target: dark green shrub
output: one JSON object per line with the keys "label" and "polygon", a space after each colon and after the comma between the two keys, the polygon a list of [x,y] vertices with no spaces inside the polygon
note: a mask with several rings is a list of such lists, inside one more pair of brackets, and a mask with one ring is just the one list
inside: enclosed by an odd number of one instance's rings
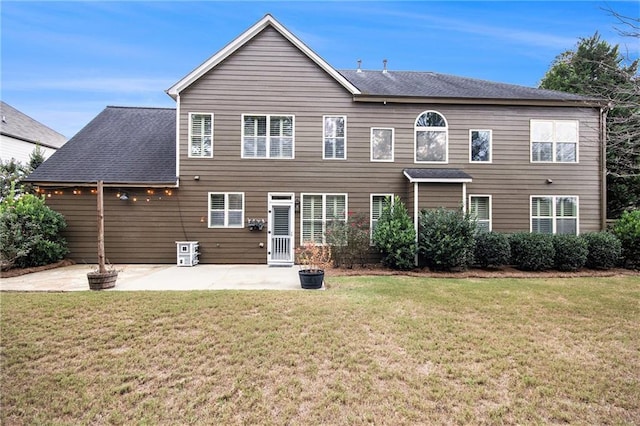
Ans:
{"label": "dark green shrub", "polygon": [[66,223],[62,215],[52,210],[44,204],[44,199],[31,194],[25,194],[20,197],[8,196],[0,204],[0,262],[5,269],[15,265],[19,267],[28,267],[44,265],[61,260],[68,252],[65,240],[60,236],[60,232],[66,227]]}
{"label": "dark green shrub", "polygon": [[581,235],[581,238],[587,243],[588,253],[585,265],[589,268],[596,269],[610,269],[617,266],[621,255],[621,244],[619,239],[611,233],[607,232],[596,232]]}
{"label": "dark green shrub", "polygon": [[334,221],[328,225],[326,233],[326,242],[331,245],[331,253],[334,266],[341,267],[352,268],[355,264],[366,265],[370,247],[369,226],[367,217],[362,214],[350,214],[347,221]]}
{"label": "dark green shrub", "polygon": [[475,240],[474,261],[483,268],[496,268],[509,263],[511,258],[511,251],[508,237],[504,234],[493,232],[483,232],[476,235]]}
{"label": "dark green shrub", "polygon": [[459,210],[450,210],[442,208],[431,210],[423,210],[420,215],[420,231],[418,245],[419,253],[423,256],[427,266],[434,270],[466,269],[473,262],[474,246],[474,236],[476,229],[476,222],[470,215]]}
{"label": "dark green shrub", "polygon": [[396,196],[393,204],[387,202],[383,208],[372,236],[373,242],[382,255],[382,262],[384,265],[394,269],[412,269],[415,265],[416,244],[415,239],[416,235],[413,223],[405,207],[400,198]]}
{"label": "dark green shrub", "polygon": [[640,210],[635,210],[630,212],[628,211],[624,212],[621,217],[616,223],[613,229],[613,231],[620,241],[622,246],[622,256],[625,268],[640,268]]}
{"label": "dark green shrub", "polygon": [[547,234],[529,233],[523,232],[510,235],[509,239],[511,251],[511,261],[518,269],[534,271],[550,270],[554,266],[555,252],[552,235]]}
{"label": "dark green shrub", "polygon": [[553,236],[553,243],[555,252],[554,265],[555,269],[562,271],[574,271],[578,270],[584,266],[587,260],[588,250],[587,242],[577,235],[563,234]]}

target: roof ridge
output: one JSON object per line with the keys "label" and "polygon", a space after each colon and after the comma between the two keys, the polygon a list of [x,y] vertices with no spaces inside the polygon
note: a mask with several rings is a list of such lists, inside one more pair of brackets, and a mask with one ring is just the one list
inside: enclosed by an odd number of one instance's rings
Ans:
{"label": "roof ridge", "polygon": [[121,109],[147,109],[168,110],[176,110],[176,108],[174,107],[163,107],[143,106],[125,106],[111,105],[107,105],[106,108]]}

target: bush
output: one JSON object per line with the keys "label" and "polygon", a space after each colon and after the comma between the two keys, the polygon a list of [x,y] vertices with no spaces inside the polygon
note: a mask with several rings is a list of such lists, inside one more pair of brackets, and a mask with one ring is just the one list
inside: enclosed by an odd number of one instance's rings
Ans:
{"label": "bush", "polygon": [[386,202],[383,208],[372,236],[373,242],[382,255],[382,262],[384,265],[394,269],[412,269],[415,265],[415,260],[416,246],[415,239],[416,235],[413,223],[404,204],[397,195],[393,204]]}
{"label": "bush", "polygon": [[483,268],[487,268],[489,267],[496,268],[509,263],[510,262],[511,254],[510,246],[508,237],[504,234],[492,232],[483,232],[476,235],[475,240],[474,256],[475,262]]}
{"label": "bush", "polygon": [[8,196],[0,204],[0,260],[3,270],[13,266],[26,267],[45,265],[61,260],[68,252],[65,240],[60,237],[60,233],[66,226],[63,216],[45,205],[44,199],[31,194],[25,194],[18,198],[14,196]]}
{"label": "bush", "polygon": [[427,266],[434,270],[466,269],[473,262],[474,246],[474,236],[476,229],[476,222],[470,215],[459,210],[449,210],[442,208],[432,210],[423,210],[420,215],[420,230],[418,246],[419,253],[424,256]]}
{"label": "bush", "polygon": [[614,235],[608,232],[585,233],[581,237],[587,244],[588,253],[585,265],[589,268],[596,269],[610,269],[617,266],[621,255],[621,244],[619,239]]}
{"label": "bush", "polygon": [[366,264],[370,247],[369,228],[368,220],[366,216],[362,214],[350,214],[347,221],[333,221],[328,227],[326,234],[326,242],[331,245],[332,260],[335,267],[342,267],[351,268],[356,264],[362,265]]}
{"label": "bush", "polygon": [[584,266],[586,262],[588,253],[588,247],[586,241],[577,235],[561,234],[553,236],[553,243],[555,252],[554,263],[555,269],[562,271],[574,271],[578,270]]}
{"label": "bush", "polygon": [[635,210],[631,212],[626,211],[616,223],[613,229],[613,231],[620,241],[622,246],[622,256],[625,268],[640,268],[640,210]]}
{"label": "bush", "polygon": [[552,235],[522,232],[511,235],[509,239],[511,252],[511,262],[519,269],[533,271],[539,271],[551,269],[554,266],[555,252]]}

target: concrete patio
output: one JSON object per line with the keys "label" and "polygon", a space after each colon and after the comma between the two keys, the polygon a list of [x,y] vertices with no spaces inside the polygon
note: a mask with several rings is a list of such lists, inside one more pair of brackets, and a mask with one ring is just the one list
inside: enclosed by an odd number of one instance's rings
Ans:
{"label": "concrete patio", "polygon": [[[119,272],[118,279],[115,287],[106,291],[219,290],[301,290],[298,274],[299,267],[270,267],[266,265],[199,265],[191,267],[180,267],[173,265],[142,264],[113,265]],[[0,291],[89,291],[86,273],[93,271],[93,265],[72,265],[0,280]]]}

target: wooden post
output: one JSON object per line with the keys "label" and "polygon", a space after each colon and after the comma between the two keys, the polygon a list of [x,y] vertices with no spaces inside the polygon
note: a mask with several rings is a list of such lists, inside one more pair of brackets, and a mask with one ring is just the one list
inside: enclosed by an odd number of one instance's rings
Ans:
{"label": "wooden post", "polygon": [[103,190],[103,181],[97,181],[97,222],[98,244],[98,257],[99,273],[106,273],[105,260],[104,233],[104,213]]}

